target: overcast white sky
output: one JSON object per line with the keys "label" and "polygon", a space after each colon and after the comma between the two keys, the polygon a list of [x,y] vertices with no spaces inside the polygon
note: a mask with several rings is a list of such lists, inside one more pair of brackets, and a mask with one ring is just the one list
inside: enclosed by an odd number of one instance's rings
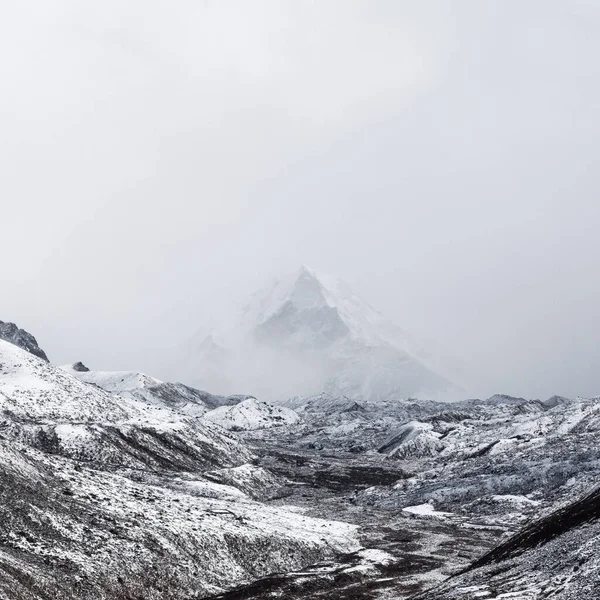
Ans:
{"label": "overcast white sky", "polygon": [[363,297],[406,330],[441,341],[466,363],[473,393],[487,395],[498,391],[529,396],[600,394],[600,4],[594,0],[318,0],[103,0],[23,0],[4,4],[0,30],[0,198],[0,319],[13,320],[34,333],[55,363],[83,360],[95,368],[139,368],[160,374],[168,349],[219,313],[230,300],[252,292],[264,279],[302,264],[341,276]]}

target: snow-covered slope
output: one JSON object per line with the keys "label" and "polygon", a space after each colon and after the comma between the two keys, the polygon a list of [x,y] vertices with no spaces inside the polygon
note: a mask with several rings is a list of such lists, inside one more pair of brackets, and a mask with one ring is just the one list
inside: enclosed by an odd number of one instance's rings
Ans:
{"label": "snow-covered slope", "polygon": [[441,434],[434,431],[433,426],[429,423],[421,423],[417,421],[412,421],[401,427],[399,431],[380,448],[379,451],[395,458],[420,458],[426,456],[435,456],[443,449],[443,445],[440,441]]}
{"label": "snow-covered slope", "polygon": [[294,425],[300,421],[299,416],[291,409],[280,406],[276,406],[266,402],[251,398],[233,406],[223,406],[206,413],[204,419],[218,424],[226,429],[237,431],[249,431],[274,427]]}
{"label": "snow-covered slope", "polygon": [[119,394],[130,391],[148,388],[158,385],[160,381],[154,378],[138,372],[132,371],[94,371],[88,370],[84,371],[76,368],[76,365],[67,365],[60,367],[66,372],[87,383],[91,383],[111,393]]}
{"label": "snow-covered slope", "polygon": [[168,473],[137,470],[137,477],[90,468],[84,463],[38,452],[29,447],[10,445],[0,439],[0,566],[0,597],[12,600],[36,600],[84,598],[88,600],[127,598],[153,599],[200,598],[275,572],[298,568],[358,548],[353,527],[343,523],[320,520],[254,502],[235,489],[195,477],[173,478]]}
{"label": "snow-covered slope", "polygon": [[84,383],[74,377],[8,342],[0,340],[0,406],[16,415],[32,419],[47,420],[78,421],[82,422],[93,421],[112,422],[126,419],[128,414],[125,408],[108,394],[99,389]]}
{"label": "snow-covered slope", "polygon": [[[155,390],[164,384],[152,378],[129,372],[105,373],[57,368],[4,340],[0,343],[0,597],[18,600],[135,598],[156,599],[204,597],[276,572],[292,570],[360,548],[352,524],[318,519],[253,501],[278,488],[278,477],[249,463],[254,457],[248,446],[222,428],[184,410],[188,402],[201,401],[202,393],[181,387],[182,402],[150,401],[139,393]],[[203,396],[216,403],[218,397]]]}
{"label": "snow-covered slope", "polygon": [[186,377],[191,376],[194,383],[202,384],[215,378],[222,385],[228,374],[234,378],[229,381],[230,390],[240,385],[266,399],[277,401],[295,394],[315,394],[325,389],[333,395],[346,395],[355,399],[380,400],[388,398],[424,397],[449,398],[458,393],[459,389],[438,371],[441,361],[436,359],[438,353],[390,322],[351,291],[347,285],[335,278],[318,274],[304,265],[300,270],[277,281],[265,290],[254,295],[244,310],[241,320],[233,329],[211,332],[188,348]]}
{"label": "snow-covered slope", "polygon": [[[134,467],[154,465],[169,465],[173,468],[203,468],[231,466],[248,460],[252,454],[235,439],[227,437],[221,429],[163,405],[153,405],[128,393],[110,394],[94,384],[83,382],[63,369],[55,367],[11,344],[0,340],[0,407],[9,419],[4,426],[4,435],[65,456],[107,464]],[[150,381],[150,378],[129,377],[128,381]],[[104,381],[110,380],[107,374],[98,377]]]}
{"label": "snow-covered slope", "polygon": [[483,598],[502,598],[518,600],[542,600],[548,598],[559,600],[597,600],[599,587],[600,553],[600,490],[594,489],[589,493],[540,519],[534,520],[513,536],[476,561],[470,568],[439,586],[418,596],[419,600],[477,600]]}
{"label": "snow-covered slope", "polygon": [[139,372],[131,371],[92,371],[80,363],[76,363],[72,365],[65,365],[60,368],[79,380],[96,386],[119,398],[139,401],[157,409],[163,408],[183,416],[189,416],[198,417],[219,406],[231,406],[252,397],[245,395],[221,396],[212,394],[178,383],[163,382],[155,378]]}

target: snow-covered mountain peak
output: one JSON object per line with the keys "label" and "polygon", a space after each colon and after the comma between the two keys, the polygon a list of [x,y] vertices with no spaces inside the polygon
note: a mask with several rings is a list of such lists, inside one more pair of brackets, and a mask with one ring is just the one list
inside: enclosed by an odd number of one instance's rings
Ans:
{"label": "snow-covered mountain peak", "polygon": [[304,265],[292,273],[278,279],[269,286],[252,296],[239,321],[232,317],[221,332],[204,330],[195,337],[182,362],[188,367],[177,372],[177,377],[191,382],[200,387],[208,387],[226,393],[244,390],[275,402],[296,394],[312,395],[324,390],[337,396],[344,395],[354,399],[406,398],[410,396],[445,398],[456,396],[459,389],[450,382],[455,379],[449,369],[442,368],[447,361],[436,345],[417,340],[395,325],[351,290],[349,286],[336,277],[321,274]]}
{"label": "snow-covered mountain peak", "polygon": [[325,291],[315,271],[303,265],[299,270],[276,279],[267,287],[254,295],[244,311],[243,320],[249,327],[260,325],[277,315],[290,304],[301,310],[327,306],[327,301],[324,293]]}
{"label": "snow-covered mountain peak", "polygon": [[407,336],[367,303],[354,293],[349,286],[337,277],[318,273],[304,264],[298,270],[275,281],[267,288],[254,296],[244,312],[242,330],[258,333],[260,338],[266,334],[285,335],[292,334],[298,343],[299,330],[312,331],[318,339],[309,340],[321,346],[330,344],[342,338],[350,338],[369,345],[392,344],[401,340],[405,350]]}

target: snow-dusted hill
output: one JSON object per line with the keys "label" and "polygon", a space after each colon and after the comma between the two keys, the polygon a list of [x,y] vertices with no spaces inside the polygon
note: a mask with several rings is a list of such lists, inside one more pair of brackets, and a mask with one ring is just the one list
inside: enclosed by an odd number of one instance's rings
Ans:
{"label": "snow-dusted hill", "polygon": [[218,424],[228,430],[240,431],[244,430],[248,431],[293,425],[299,422],[300,418],[293,410],[280,406],[276,406],[266,402],[251,398],[232,406],[225,406],[219,407],[205,414],[204,419]]}
{"label": "snow-dusted hill", "polygon": [[157,409],[161,408],[169,410],[184,416],[198,417],[220,406],[231,406],[253,397],[245,395],[219,396],[178,383],[163,382],[155,378],[139,372],[131,371],[92,371],[80,363],[76,363],[72,365],[65,365],[60,368],[79,380],[96,386],[122,399],[125,398],[141,402]]}
{"label": "snow-dusted hill", "polygon": [[[116,375],[114,379],[132,384],[127,392],[111,394],[94,384],[84,382],[60,368],[55,367],[9,343],[0,340],[0,406],[7,418],[4,427],[4,435],[74,458],[106,464],[135,467],[154,465],[169,465],[174,468],[227,466],[248,460],[251,454],[241,443],[223,434],[223,430],[167,406],[151,403],[130,393],[134,381],[155,382],[152,378]],[[112,389],[117,385],[106,372],[96,378],[110,383]]]}
{"label": "snow-dusted hill", "polygon": [[66,365],[61,367],[64,371],[85,382],[93,384],[111,393],[120,394],[137,390],[150,388],[161,383],[159,380],[141,373],[132,371],[92,371],[85,367],[80,362],[73,365]]}
{"label": "snow-dusted hill", "polygon": [[444,447],[440,439],[443,435],[435,431],[432,423],[421,423],[417,421],[410,421],[399,429],[397,433],[382,446],[379,451],[395,458],[402,458],[407,457],[420,458],[424,456],[434,456],[440,452]]}
{"label": "snow-dusted hill", "polygon": [[114,422],[128,418],[128,412],[120,402],[98,388],[85,384],[74,377],[8,342],[0,339],[0,401],[2,408],[20,417],[45,421],[91,421]]}
{"label": "snow-dusted hill", "polygon": [[234,328],[212,331],[188,347],[186,360],[182,362],[182,376],[200,385],[212,383],[230,390],[242,386],[269,400],[279,401],[294,394],[311,394],[326,390],[333,395],[345,395],[356,399],[379,400],[414,397],[447,399],[459,393],[458,388],[439,372],[438,353],[393,324],[351,291],[347,285],[335,278],[320,275],[305,266],[298,271],[277,281],[265,290],[254,295]]}

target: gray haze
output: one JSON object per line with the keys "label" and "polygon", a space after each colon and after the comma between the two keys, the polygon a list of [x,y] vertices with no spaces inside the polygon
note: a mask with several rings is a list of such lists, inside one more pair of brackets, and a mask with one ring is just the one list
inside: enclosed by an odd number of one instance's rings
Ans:
{"label": "gray haze", "polygon": [[536,397],[600,393],[600,61],[600,6],[595,0],[459,0],[454,2],[383,0],[217,0],[104,0],[29,0],[4,4],[0,36],[1,259],[0,319],[15,321],[35,334],[54,363],[82,360],[99,369],[141,369],[165,377],[172,348],[277,272],[293,270],[302,263],[342,277],[360,295],[407,331],[440,341],[466,364],[472,394],[509,393]]}

